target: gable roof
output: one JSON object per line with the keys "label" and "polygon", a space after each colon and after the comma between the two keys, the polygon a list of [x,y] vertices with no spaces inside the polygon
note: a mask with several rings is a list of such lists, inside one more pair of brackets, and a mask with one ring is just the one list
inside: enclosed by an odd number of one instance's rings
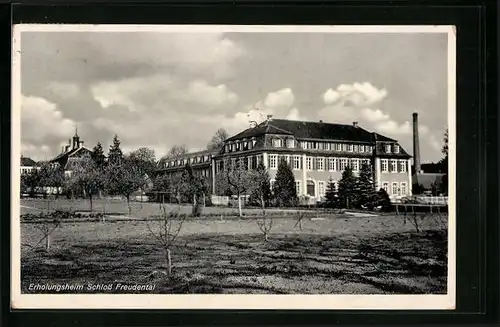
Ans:
{"label": "gable roof", "polygon": [[280,119],[273,119],[262,123],[253,128],[249,128],[230,138],[226,141],[231,141],[244,138],[249,138],[259,136],[263,134],[278,134],[293,135],[300,139],[317,139],[340,140],[364,142],[371,142],[375,140],[380,141],[395,142],[397,141],[377,133],[372,133],[358,126],[320,122],[303,121],[299,121]]}
{"label": "gable roof", "polygon": [[21,166],[29,167],[33,167],[38,165],[37,162],[32,159],[28,157],[21,156],[20,163]]}

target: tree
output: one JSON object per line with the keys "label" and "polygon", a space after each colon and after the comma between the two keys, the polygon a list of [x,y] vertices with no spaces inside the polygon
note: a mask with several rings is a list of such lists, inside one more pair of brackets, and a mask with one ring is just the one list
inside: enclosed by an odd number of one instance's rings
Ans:
{"label": "tree", "polygon": [[158,225],[154,228],[147,220],[147,227],[150,233],[165,250],[165,255],[167,271],[166,274],[170,277],[172,271],[171,249],[174,242],[181,230],[184,221],[186,217],[185,215],[174,215],[167,213],[163,203],[161,203],[160,208],[161,208],[160,219],[156,220]]}
{"label": "tree", "polygon": [[92,156],[91,154],[92,159],[96,165],[97,168],[102,169],[104,168],[105,164],[105,157],[102,145],[100,142],[97,142],[92,151]]}
{"label": "tree", "polygon": [[108,163],[112,165],[120,165],[123,159],[123,153],[120,146],[121,142],[116,134],[113,139],[113,143],[110,147],[108,153]]}
{"label": "tree", "polygon": [[187,147],[184,145],[174,145],[169,151],[162,159],[165,160],[177,159],[177,158],[182,156],[188,153]]}
{"label": "tree", "polygon": [[296,191],[295,178],[291,169],[287,162],[285,160],[281,160],[279,164],[277,172],[273,189],[273,195],[276,202],[277,206],[283,207],[288,206],[296,206],[298,202],[297,192]]}
{"label": "tree", "polygon": [[106,177],[106,188],[110,194],[118,194],[124,196],[127,202],[129,216],[131,214],[130,197],[133,193],[139,190],[144,184],[145,176],[135,165],[128,160],[123,160],[122,164],[115,164],[107,166]]}
{"label": "tree", "polygon": [[128,160],[139,168],[143,173],[149,175],[147,176],[152,176],[156,169],[156,160],[155,151],[146,147],[142,147],[138,149],[131,152],[128,157]]}
{"label": "tree", "polygon": [[383,211],[389,211],[391,207],[391,202],[390,197],[386,190],[382,188],[381,187],[377,193],[378,199],[378,205],[381,206]]}
{"label": "tree", "polygon": [[208,142],[207,149],[209,150],[213,150],[218,149],[223,147],[225,140],[229,138],[229,135],[225,129],[221,128],[216,131],[216,132],[209,143]]}
{"label": "tree", "polygon": [[25,174],[21,175],[21,181],[22,191],[25,192],[29,193],[30,197],[34,197],[34,196],[38,189],[41,185],[41,179],[42,181],[41,175],[39,170],[36,168]]}
{"label": "tree", "polygon": [[90,211],[93,212],[93,199],[94,195],[98,194],[104,187],[106,177],[103,170],[93,161],[81,161],[73,170],[71,176],[69,179],[69,184],[70,189],[75,190],[82,190],[85,196],[89,197],[90,207]]}
{"label": "tree", "polygon": [[373,171],[371,165],[367,164],[362,164],[360,170],[358,180],[359,197],[358,201],[358,205],[361,206],[373,201],[375,195],[376,195],[374,182],[373,177]]}
{"label": "tree", "polygon": [[181,176],[181,182],[184,195],[190,199],[192,199],[193,209],[193,215],[200,215],[198,210],[199,206],[199,198],[205,196],[208,189],[207,185],[202,177],[195,174],[194,173],[191,166],[187,164]]}
{"label": "tree", "polygon": [[341,179],[338,183],[338,191],[340,203],[347,208],[350,208],[353,203],[356,203],[357,199],[358,189],[358,182],[356,177],[354,176],[353,171],[351,166],[347,166],[343,172]]}
{"label": "tree", "polygon": [[339,205],[339,198],[337,188],[335,183],[332,178],[331,176],[330,178],[327,185],[325,193],[326,203],[327,207],[334,208],[338,207]]}
{"label": "tree", "polygon": [[270,179],[269,174],[262,161],[253,172],[254,178],[254,183],[253,190],[250,195],[249,200],[250,203],[257,204],[264,210],[265,207],[270,205],[272,195],[271,190]]}
{"label": "tree", "polygon": [[242,215],[242,208],[241,197],[249,190],[251,190],[251,180],[252,176],[243,164],[239,160],[233,165],[232,165],[224,172],[230,192],[238,197],[238,213],[241,218]]}
{"label": "tree", "polygon": [[448,193],[448,129],[446,129],[443,139],[444,143],[442,150],[442,152],[444,156],[440,161],[439,163],[441,164],[444,175],[441,180],[440,189],[439,189],[441,193],[446,194]]}

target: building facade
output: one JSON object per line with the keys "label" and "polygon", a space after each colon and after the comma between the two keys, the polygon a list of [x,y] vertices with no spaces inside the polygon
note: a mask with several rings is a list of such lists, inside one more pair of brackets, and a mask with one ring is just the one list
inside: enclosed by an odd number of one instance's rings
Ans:
{"label": "building facade", "polygon": [[[205,161],[201,167],[212,181],[212,188],[217,196],[214,177],[221,173],[229,165],[233,165],[238,161],[250,169],[255,169],[261,162],[268,169],[272,185],[276,176],[279,162],[284,159],[290,166],[295,177],[297,193],[320,201],[324,196],[330,179],[338,183],[345,168],[350,165],[356,175],[364,163],[370,164],[374,169],[374,181],[377,188],[384,188],[393,199],[411,195],[411,157],[395,140],[359,127],[357,123],[350,125],[325,123],[321,121],[317,122],[297,121],[270,118],[264,122],[241,132],[226,140],[222,149],[211,153],[205,159],[211,158],[209,163]],[[188,154],[182,158],[178,158],[173,166],[163,167],[164,171],[173,171],[175,167],[182,168],[197,154]]]}

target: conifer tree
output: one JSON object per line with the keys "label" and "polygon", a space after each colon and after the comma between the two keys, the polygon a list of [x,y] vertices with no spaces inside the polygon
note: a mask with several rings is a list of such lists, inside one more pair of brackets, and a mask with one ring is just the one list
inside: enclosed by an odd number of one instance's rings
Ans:
{"label": "conifer tree", "polygon": [[110,147],[108,154],[108,162],[112,165],[122,164],[121,163],[123,159],[123,153],[120,146],[121,143],[116,133],[113,139],[113,143]]}
{"label": "conifer tree", "polygon": [[374,197],[376,193],[375,191],[375,187],[373,179],[373,173],[371,165],[367,164],[363,164],[361,167],[358,179],[359,197],[359,201],[358,205],[360,206],[372,201],[373,201]]}
{"label": "conifer tree", "polygon": [[347,208],[349,208],[357,202],[358,185],[358,181],[356,177],[353,173],[352,166],[347,166],[343,172],[342,177],[338,184],[338,192],[341,205]]}
{"label": "conifer tree", "polygon": [[274,185],[273,190],[274,198],[277,205],[281,207],[288,206],[294,206],[298,204],[298,200],[295,183],[295,178],[292,171],[290,167],[285,160],[281,160],[279,164]]}
{"label": "conifer tree", "polygon": [[338,193],[337,188],[334,181],[333,180],[331,176],[326,187],[325,195],[327,207],[332,208],[338,207],[339,203]]}
{"label": "conifer tree", "polygon": [[102,169],[104,167],[105,163],[105,156],[104,154],[102,145],[100,141],[94,146],[94,147],[92,151],[92,157],[93,161],[98,169]]}

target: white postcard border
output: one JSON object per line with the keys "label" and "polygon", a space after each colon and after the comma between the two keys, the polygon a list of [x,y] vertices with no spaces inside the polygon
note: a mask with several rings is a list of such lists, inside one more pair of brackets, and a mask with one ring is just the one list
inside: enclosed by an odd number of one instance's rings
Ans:
{"label": "white postcard border", "polygon": [[[11,307],[17,309],[282,309],[286,310],[293,309],[392,309],[397,310],[420,309],[455,309],[456,281],[456,148],[456,30],[454,26],[371,26],[367,25],[359,26],[299,26],[219,25],[89,25],[37,24],[14,25],[13,34],[12,87],[11,154]],[[73,294],[21,294],[20,217],[20,171],[21,127],[20,123],[21,107],[21,33],[26,32],[63,32],[123,32],[142,31],[159,32],[214,33],[218,32],[287,33],[293,32],[316,33],[446,33],[448,37],[448,112],[449,146],[449,188],[448,277],[447,294],[440,295],[209,295],[115,294],[91,294],[87,295]]]}

